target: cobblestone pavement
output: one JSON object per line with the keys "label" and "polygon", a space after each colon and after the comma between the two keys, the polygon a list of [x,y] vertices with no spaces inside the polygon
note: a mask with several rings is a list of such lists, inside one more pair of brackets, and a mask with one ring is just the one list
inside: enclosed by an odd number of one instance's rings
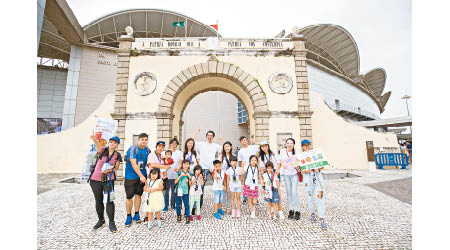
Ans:
{"label": "cobblestone pavement", "polygon": [[[211,214],[213,203],[211,186],[206,187],[205,202],[201,212],[203,217],[201,221],[195,220],[188,225],[176,222],[176,213],[172,210],[162,215],[165,219],[161,228],[154,227],[149,231],[144,224],[134,224],[128,228],[124,227],[125,216],[125,194],[123,186],[117,186],[118,198],[116,205],[116,224],[119,232],[112,234],[106,225],[94,232],[90,229],[97,221],[92,193],[88,184],[58,184],[56,188],[38,195],[37,200],[38,249],[207,249],[253,249],[257,248],[286,249],[412,249],[412,206],[371,188],[367,184],[411,177],[411,171],[403,170],[379,170],[375,173],[360,171],[329,170],[325,173],[351,173],[362,177],[331,180],[326,180],[327,204],[327,216],[328,230],[321,230],[319,223],[310,223],[310,215],[307,213],[303,186],[299,188],[302,215],[300,220],[267,221],[266,216],[266,203],[261,199],[256,211],[257,219],[250,218],[247,206],[243,206],[243,215],[239,220],[227,215],[221,221],[214,219]],[[288,210],[284,182],[282,188],[283,210],[286,216]]]}

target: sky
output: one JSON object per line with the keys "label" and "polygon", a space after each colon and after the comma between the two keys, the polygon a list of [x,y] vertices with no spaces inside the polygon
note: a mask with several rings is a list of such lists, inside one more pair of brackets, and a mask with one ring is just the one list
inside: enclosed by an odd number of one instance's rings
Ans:
{"label": "sky", "polygon": [[[390,98],[380,118],[407,116],[406,101],[400,98],[406,94],[410,96],[412,91],[411,78],[411,39],[412,33],[411,0],[338,0],[314,0],[279,1],[229,0],[224,1],[198,0],[155,0],[151,1],[137,0],[120,1],[116,0],[66,0],[82,26],[106,14],[124,9],[137,8],[154,8],[175,11],[193,18],[205,24],[215,24],[217,19],[219,24],[219,33],[225,38],[272,38],[285,28],[287,34],[291,31],[293,26],[303,27],[315,24],[332,24],[339,25],[347,30],[352,36],[356,42],[360,53],[360,75],[379,67],[386,69],[387,75],[386,85],[383,93],[393,91]],[[413,98],[409,100],[409,110],[411,115]]]}

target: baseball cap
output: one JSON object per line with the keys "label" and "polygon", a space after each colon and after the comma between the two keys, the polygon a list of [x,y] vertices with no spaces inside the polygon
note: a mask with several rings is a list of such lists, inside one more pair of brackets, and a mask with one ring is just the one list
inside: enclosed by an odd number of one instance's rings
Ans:
{"label": "baseball cap", "polygon": [[161,144],[165,146],[165,142],[163,141],[159,141],[156,143],[156,147]]}
{"label": "baseball cap", "polygon": [[311,142],[309,140],[305,139],[301,141],[301,145],[311,144]]}
{"label": "baseball cap", "polygon": [[116,136],[112,137],[111,136],[110,140],[114,140],[115,141],[119,144],[120,144],[120,139]]}
{"label": "baseball cap", "polygon": [[259,143],[261,146],[264,145],[268,145],[269,143],[265,140],[264,140]]}

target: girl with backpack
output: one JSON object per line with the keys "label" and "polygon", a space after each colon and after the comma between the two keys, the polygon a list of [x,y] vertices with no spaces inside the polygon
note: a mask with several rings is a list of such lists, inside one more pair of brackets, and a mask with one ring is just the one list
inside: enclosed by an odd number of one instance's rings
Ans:
{"label": "girl with backpack", "polygon": [[[120,140],[116,135],[109,140],[108,147],[103,147],[98,139],[93,135],[90,136],[95,146],[98,153],[97,161],[95,167],[92,171],[89,180],[92,191],[94,195],[96,206],[96,210],[98,217],[98,223],[92,228],[95,230],[101,227],[105,223],[104,212],[105,208],[104,201],[106,204],[106,211],[109,221],[109,228],[111,232],[116,232],[117,230],[114,219],[115,207],[114,198],[111,194],[114,190],[114,184],[115,174],[122,160],[121,154],[116,151],[117,148],[120,143]],[[105,193],[108,197],[103,197]]]}

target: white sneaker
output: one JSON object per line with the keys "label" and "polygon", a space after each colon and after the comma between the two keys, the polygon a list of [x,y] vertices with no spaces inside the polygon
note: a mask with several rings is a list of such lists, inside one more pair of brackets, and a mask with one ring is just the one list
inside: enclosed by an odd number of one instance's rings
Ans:
{"label": "white sneaker", "polygon": [[255,211],[254,211],[252,212],[251,213],[251,218],[256,218]]}
{"label": "white sneaker", "polygon": [[285,218],[285,217],[282,211],[278,211],[278,215],[280,220],[286,219]]}

